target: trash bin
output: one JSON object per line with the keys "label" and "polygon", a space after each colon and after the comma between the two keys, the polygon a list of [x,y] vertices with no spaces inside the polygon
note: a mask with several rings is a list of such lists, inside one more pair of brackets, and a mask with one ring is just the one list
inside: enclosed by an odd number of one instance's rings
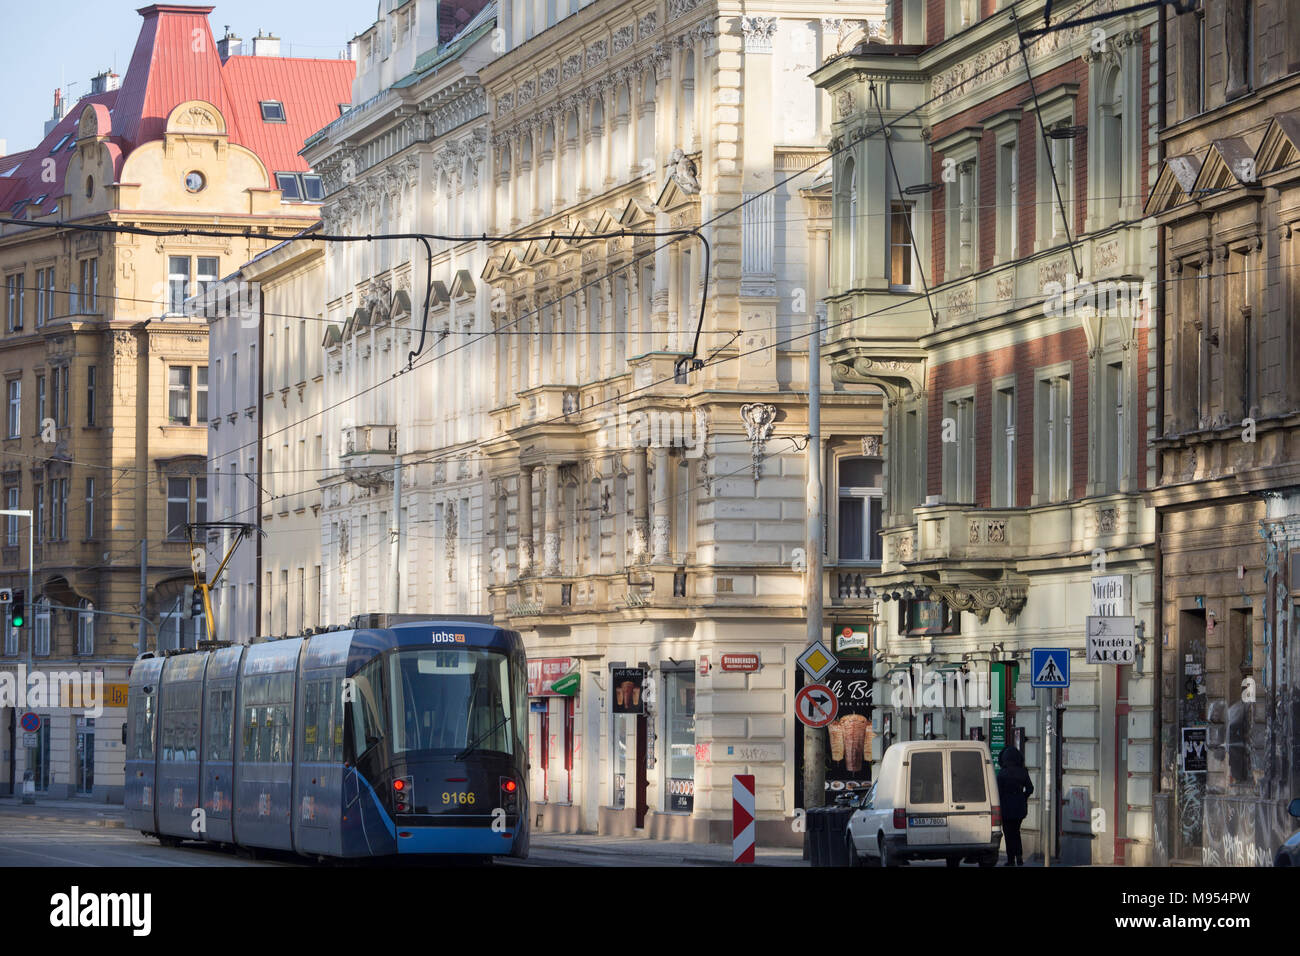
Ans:
{"label": "trash bin", "polygon": [[849,862],[845,840],[845,836],[848,820],[853,811],[851,807],[839,806],[829,807],[826,815],[827,853],[827,865],[838,867],[847,867]]}
{"label": "trash bin", "polygon": [[810,836],[811,864],[814,868],[827,865],[825,858],[825,812],[826,808],[822,807],[809,808],[807,813],[808,829]]}

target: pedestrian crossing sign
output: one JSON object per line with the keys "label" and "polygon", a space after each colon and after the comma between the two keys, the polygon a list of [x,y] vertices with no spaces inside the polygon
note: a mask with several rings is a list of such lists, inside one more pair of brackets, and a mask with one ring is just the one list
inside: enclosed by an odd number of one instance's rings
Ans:
{"label": "pedestrian crossing sign", "polygon": [[1037,688],[1061,688],[1068,687],[1070,682],[1069,671],[1069,650],[1062,648],[1032,648],[1031,673],[1032,677],[1031,686]]}

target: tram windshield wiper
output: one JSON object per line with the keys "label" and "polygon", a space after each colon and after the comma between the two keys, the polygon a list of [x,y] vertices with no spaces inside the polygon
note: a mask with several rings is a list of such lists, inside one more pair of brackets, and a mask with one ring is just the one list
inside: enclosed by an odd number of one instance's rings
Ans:
{"label": "tram windshield wiper", "polygon": [[507,713],[504,717],[488,730],[484,732],[477,737],[455,756],[455,760],[462,760],[475,750],[482,741],[493,734],[512,719]]}

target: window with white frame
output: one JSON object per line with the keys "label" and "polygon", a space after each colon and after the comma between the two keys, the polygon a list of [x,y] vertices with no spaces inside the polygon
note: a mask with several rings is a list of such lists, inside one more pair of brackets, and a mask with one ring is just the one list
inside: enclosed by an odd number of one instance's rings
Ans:
{"label": "window with white frame", "polygon": [[942,178],[946,185],[944,193],[944,282],[972,273],[979,268],[979,246],[978,237],[979,215],[978,158],[980,142],[984,134],[983,127],[970,127],[958,131],[933,145],[934,152],[942,157]]}
{"label": "window with white frame", "polygon": [[1036,247],[1042,249],[1065,242],[1073,230],[1073,182],[1074,178],[1073,95],[1064,99],[1052,98],[1055,106],[1042,108],[1039,114],[1047,134],[1038,133],[1038,147],[1036,197],[1038,211]]}
{"label": "window with white frame", "polygon": [[98,275],[98,261],[96,257],[80,260],[79,267],[80,281],[79,312],[85,314],[95,313],[98,309],[97,291]]}
{"label": "window with white frame", "polygon": [[7,328],[10,332],[21,330],[23,325],[25,278],[24,273],[14,273],[6,276],[6,312]]}
{"label": "window with white frame", "polygon": [[54,310],[54,267],[36,269],[36,324],[37,328],[43,327],[48,320],[53,318]]}
{"label": "window with white frame", "polygon": [[891,204],[890,229],[890,287],[896,289],[909,289],[913,287],[916,268],[915,250],[912,242],[914,203],[894,200]]}
{"label": "window with white frame", "polygon": [[97,366],[87,366],[86,395],[86,424],[93,427],[96,423],[96,399],[97,377]]}
{"label": "window with white frame", "polygon": [[190,258],[186,256],[168,256],[168,298],[167,313],[181,315],[184,311],[184,303],[189,294],[190,270]]}
{"label": "window with white frame", "polygon": [[65,365],[51,367],[53,408],[51,416],[58,427],[66,427],[69,423],[69,395],[70,367]]}
{"label": "window with white frame", "polygon": [[997,197],[995,226],[996,236],[996,255],[999,262],[1013,261],[1017,256],[1018,234],[1018,141],[1014,136],[1008,141],[999,143],[997,151]]}
{"label": "window with white frame", "polygon": [[36,600],[34,605],[33,628],[33,651],[36,656],[48,656],[50,652],[51,622],[50,603],[48,597],[41,595]]}
{"label": "window with white frame", "polygon": [[15,378],[7,381],[8,408],[6,437],[11,438],[21,438],[21,379]]}
{"label": "window with white frame", "polygon": [[1071,425],[1071,384],[1069,371],[1055,371],[1039,374],[1035,399],[1035,497],[1037,503],[1066,501],[1071,495],[1072,488]]}
{"label": "window with white frame", "polygon": [[77,623],[77,655],[93,655],[94,651],[95,623],[94,604],[83,598],[80,602]]}
{"label": "window with white frame", "polygon": [[882,463],[877,459],[854,457],[840,459],[837,468],[838,502],[838,558],[840,562],[879,562],[883,558],[880,534],[882,523]]}
{"label": "window with white frame", "polygon": [[[6,520],[6,545],[12,548],[19,547],[19,518],[15,515],[7,515]],[[12,511],[19,509],[20,489],[16,486],[11,486],[6,489],[7,501],[7,509]]]}
{"label": "window with white frame", "polygon": [[95,481],[93,477],[86,477],[85,482],[84,517],[85,521],[85,539],[90,540],[97,538],[95,486]]}
{"label": "window with white frame", "polygon": [[941,442],[943,450],[943,492],[946,503],[973,503],[975,494],[975,463],[974,400],[973,389],[964,393],[952,394],[944,401],[944,418],[941,424]]}
{"label": "window with white frame", "polygon": [[996,507],[1016,507],[1016,390],[1013,382],[1002,385],[995,385],[993,396],[992,447],[992,473],[991,506]]}
{"label": "window with white frame", "polygon": [[1104,363],[1101,370],[1102,388],[1100,408],[1104,419],[1099,430],[1103,441],[1090,443],[1103,457],[1098,470],[1102,480],[1101,493],[1112,493],[1121,491],[1127,468],[1127,437],[1126,378],[1122,358]]}

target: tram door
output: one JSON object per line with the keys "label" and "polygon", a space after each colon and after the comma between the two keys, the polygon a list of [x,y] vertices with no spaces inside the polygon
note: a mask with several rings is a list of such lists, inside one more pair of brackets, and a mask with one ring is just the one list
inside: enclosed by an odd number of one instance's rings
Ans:
{"label": "tram door", "polygon": [[79,717],[77,721],[77,794],[93,794],[94,782],[95,718]]}

